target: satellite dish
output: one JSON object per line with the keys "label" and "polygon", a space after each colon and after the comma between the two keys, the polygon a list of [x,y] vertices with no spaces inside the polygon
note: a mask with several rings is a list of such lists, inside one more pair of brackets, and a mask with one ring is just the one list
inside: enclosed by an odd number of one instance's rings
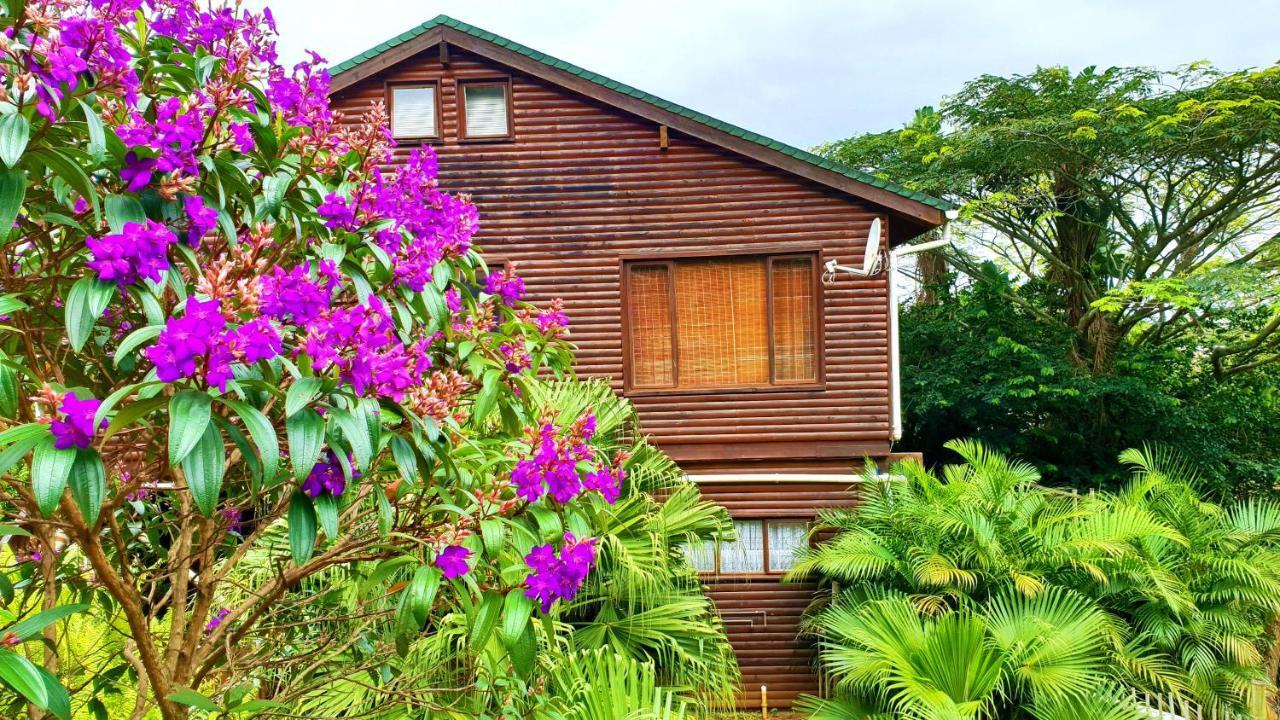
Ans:
{"label": "satellite dish", "polygon": [[880,218],[877,217],[872,220],[867,239],[862,272],[861,274],[868,277],[874,274],[877,266],[880,260],[881,226]]}

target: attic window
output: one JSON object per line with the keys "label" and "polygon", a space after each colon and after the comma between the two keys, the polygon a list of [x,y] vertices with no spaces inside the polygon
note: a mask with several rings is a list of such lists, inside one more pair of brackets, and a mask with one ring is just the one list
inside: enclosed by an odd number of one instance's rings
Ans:
{"label": "attic window", "polygon": [[439,137],[438,124],[438,92],[435,84],[416,86],[395,86],[390,89],[391,124],[393,136],[398,140],[429,139]]}
{"label": "attic window", "polygon": [[468,82],[462,85],[463,104],[462,121],[462,137],[469,139],[504,139],[510,137],[510,91],[509,82],[503,81]]}

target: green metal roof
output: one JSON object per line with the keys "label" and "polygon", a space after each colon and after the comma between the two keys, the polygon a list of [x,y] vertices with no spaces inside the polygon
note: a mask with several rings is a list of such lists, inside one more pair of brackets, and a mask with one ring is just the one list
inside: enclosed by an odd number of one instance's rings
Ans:
{"label": "green metal roof", "polygon": [[331,67],[330,72],[334,76],[351,70],[385,52],[414,39],[437,27],[443,26],[459,31],[525,56],[558,70],[564,71],[612,90],[710,127],[874,187],[880,188],[898,195],[943,211],[953,208],[952,204],[921,192],[910,190],[881,178],[717,119],[621,83],[445,15],[439,15],[433,19]]}

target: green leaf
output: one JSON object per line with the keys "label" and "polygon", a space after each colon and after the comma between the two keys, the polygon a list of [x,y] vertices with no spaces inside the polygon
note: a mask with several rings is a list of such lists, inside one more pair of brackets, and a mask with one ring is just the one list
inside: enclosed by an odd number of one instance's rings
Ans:
{"label": "green leaf", "polygon": [[14,113],[0,117],[0,158],[6,166],[13,168],[21,158],[27,146],[30,134],[30,126],[27,118],[20,113]]}
{"label": "green leaf", "polygon": [[232,714],[239,714],[273,709],[284,710],[289,710],[291,706],[276,701],[260,699],[255,699],[239,705],[229,710]]}
{"label": "green leaf", "polygon": [[7,628],[6,632],[15,635],[19,642],[24,642],[41,634],[47,626],[89,608],[89,604],[74,604],[55,607],[42,611]]}
{"label": "green leaf", "polygon": [[503,597],[494,591],[487,591],[475,612],[470,635],[470,647],[477,652],[483,648],[495,627],[503,605]]}
{"label": "green leaf", "polygon": [[71,288],[65,301],[65,325],[73,351],[79,352],[90,337],[93,327],[108,306],[116,290],[116,284],[104,282],[92,277],[85,277],[77,281]]}
{"label": "green leaf", "polygon": [[519,588],[508,592],[504,600],[503,613],[503,625],[501,631],[505,643],[516,638],[523,633],[529,622],[534,606],[532,601]]}
{"label": "green leaf", "polygon": [[95,161],[102,161],[106,154],[106,142],[105,129],[101,119],[88,103],[81,99],[79,103],[85,117],[89,136],[88,151]]}
{"label": "green leaf", "polygon": [[289,538],[292,557],[295,564],[302,567],[312,556],[316,539],[316,518],[312,502],[308,496],[300,492],[293,494],[288,512]]}
{"label": "green leaf", "polygon": [[0,365],[0,416],[11,419],[16,417],[19,403],[19,387],[17,375],[13,369],[6,365]]}
{"label": "green leaf", "polygon": [[0,475],[8,472],[11,468],[25,457],[36,446],[41,443],[48,433],[47,427],[40,424],[30,424],[37,425],[42,432],[37,435],[29,435],[13,442],[6,447],[4,451],[0,453]]}
{"label": "green leaf", "polygon": [[304,377],[296,379],[286,392],[285,416],[290,417],[311,403],[318,394],[323,382],[319,378],[309,377]]}
{"label": "green leaf", "polygon": [[373,451],[371,438],[368,433],[368,429],[364,422],[356,417],[351,412],[344,410],[334,410],[331,415],[342,431],[355,457],[358,467],[362,470],[366,470],[372,458]]}
{"label": "green leaf", "polygon": [[135,330],[125,337],[117,347],[114,356],[114,365],[118,367],[121,361],[142,344],[154,339],[163,331],[165,325],[148,325]]}
{"label": "green leaf", "polygon": [[46,709],[60,720],[71,720],[71,707],[69,694],[57,678],[40,666],[34,666],[40,677],[45,689],[47,700],[47,705]]}
{"label": "green leaf", "polygon": [[186,688],[181,688],[168,695],[168,699],[174,702],[184,705],[197,708],[212,713],[216,713],[220,711],[220,707],[211,700],[203,695],[193,690]]}
{"label": "green leaf", "polygon": [[118,411],[109,424],[103,435],[104,442],[115,434],[128,427],[141,418],[166,405],[167,400],[163,395],[139,400]]}
{"label": "green leaf", "polygon": [[287,418],[286,425],[290,456],[294,471],[295,480],[301,481],[309,474],[319,458],[323,440],[325,423],[323,417],[310,408],[305,408]]}
{"label": "green leaf", "polygon": [[264,483],[271,485],[278,474],[280,456],[278,435],[268,418],[258,409],[244,402],[230,398],[220,398],[221,402],[229,407],[240,417],[259,451],[263,464]]}
{"label": "green leaf", "polygon": [[73,159],[63,152],[47,148],[40,148],[27,153],[27,157],[43,165],[77,191],[90,205],[94,213],[95,223],[100,222],[100,216],[101,212],[98,195],[92,181],[82,167]]}
{"label": "green leaf", "polygon": [[96,451],[89,449],[77,450],[76,458],[69,477],[69,482],[72,495],[86,522],[92,527],[97,521],[106,490],[105,470],[101,459]]}
{"label": "green leaf", "polygon": [[0,240],[7,239],[11,233],[15,221],[23,204],[27,182],[25,174],[19,170],[8,170],[0,173]]}
{"label": "green leaf", "polygon": [[54,440],[51,435],[36,444],[32,459],[31,478],[34,494],[39,508],[43,515],[49,517],[58,505],[77,455],[74,449],[58,449],[54,447]]}
{"label": "green leaf", "polygon": [[438,568],[431,566],[419,566],[408,589],[409,595],[410,609],[419,627],[426,623],[442,580],[442,575]]}
{"label": "green leaf", "polygon": [[206,516],[212,516],[216,511],[222,485],[225,459],[225,448],[221,434],[213,423],[206,423],[203,433],[193,449],[182,461],[182,469],[193,499],[200,512]]}
{"label": "green leaf", "polygon": [[325,493],[314,499],[313,504],[321,528],[329,540],[335,539],[338,534],[338,506],[337,499],[332,495]]}
{"label": "green leaf", "polygon": [[472,412],[472,421],[477,425],[481,424],[492,410],[496,402],[498,390],[502,387],[500,383],[501,373],[495,368],[489,368],[484,374],[482,387],[475,400]]}
{"label": "green leaf", "polygon": [[181,462],[203,437],[210,422],[212,398],[208,394],[194,390],[183,390],[173,396],[170,402],[168,448],[170,464],[175,465]]}
{"label": "green leaf", "polygon": [[28,305],[20,299],[17,295],[10,294],[0,296],[0,314],[9,315],[20,310],[28,309]]}
{"label": "green leaf", "polygon": [[49,691],[37,667],[24,657],[12,651],[0,649],[0,679],[25,699],[38,707],[48,710],[50,706]]}
{"label": "green leaf", "polygon": [[106,218],[109,226],[113,233],[122,233],[125,223],[145,224],[147,219],[144,209],[137,199],[129,196],[117,195],[111,195],[104,200]]}
{"label": "green leaf", "polygon": [[528,677],[534,668],[537,655],[537,642],[533,625],[529,623],[520,634],[514,637],[502,637],[503,643],[517,673],[522,677]]}
{"label": "green leaf", "polygon": [[505,526],[502,520],[497,518],[488,518],[480,521],[480,525],[481,535],[486,553],[492,556],[496,557],[501,550],[503,545],[505,533]]}

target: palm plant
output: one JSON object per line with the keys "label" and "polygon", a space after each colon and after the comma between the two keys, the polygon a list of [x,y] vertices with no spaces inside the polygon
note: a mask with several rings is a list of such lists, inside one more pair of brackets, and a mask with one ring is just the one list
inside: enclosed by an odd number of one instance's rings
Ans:
{"label": "palm plant", "polygon": [[[637,434],[637,418],[629,403],[600,381],[552,382],[530,382],[526,393],[533,406],[548,409],[550,422],[566,426],[589,412],[597,418],[593,445],[603,454],[626,453],[626,479],[616,503],[593,505],[589,534],[599,538],[597,569],[556,619],[546,618],[536,651],[539,665],[558,669],[550,696],[535,698],[522,687],[491,685],[483,654],[468,646],[474,634],[463,613],[448,613],[425,634],[391,654],[385,632],[395,609],[396,587],[411,577],[412,568],[370,563],[350,571],[350,575],[317,576],[313,593],[295,607],[282,609],[280,626],[289,627],[289,635],[274,640],[296,644],[296,661],[287,658],[257,673],[270,679],[271,696],[286,702],[295,714],[306,717],[367,717],[390,720],[436,714],[462,717],[508,712],[512,697],[522,695],[548,713],[586,719],[601,717],[592,704],[609,698],[583,695],[582,678],[610,678],[623,671],[639,673],[650,680],[639,691],[644,701],[625,706],[631,710],[655,711],[653,688],[662,688],[661,713],[645,716],[678,718],[686,706],[697,711],[730,702],[738,684],[738,669],[721,622],[684,557],[684,547],[732,534],[732,525],[723,509],[705,500],[672,461]],[[327,593],[346,593],[345,602],[364,608],[359,617],[336,623],[322,623],[306,604],[323,602]],[[250,555],[242,568],[245,573],[273,573],[264,554],[261,565]],[[479,666],[465,659],[479,654]]]}
{"label": "palm plant", "polygon": [[834,679],[839,702],[809,700],[806,706],[820,717],[872,717],[881,712],[920,718],[1005,717],[1131,717],[1133,691],[1170,693],[1226,715],[1247,713],[1272,687],[1263,666],[1263,652],[1280,611],[1280,505],[1254,500],[1226,510],[1199,500],[1186,465],[1150,452],[1129,452],[1122,458],[1136,469],[1123,493],[1080,496],[1039,487],[1036,470],[967,441],[949,444],[965,461],[942,469],[940,478],[913,463],[898,466],[891,481],[867,473],[859,508],[827,512],[822,521],[839,534],[803,556],[792,576],[822,576],[829,593],[808,618],[807,630],[820,638],[820,660]]}
{"label": "palm plant", "polygon": [[567,711],[555,714],[567,720],[684,720],[688,703],[673,689],[660,686],[653,664],[615,653],[605,647],[556,657],[550,665],[549,674],[554,696],[567,706]]}

